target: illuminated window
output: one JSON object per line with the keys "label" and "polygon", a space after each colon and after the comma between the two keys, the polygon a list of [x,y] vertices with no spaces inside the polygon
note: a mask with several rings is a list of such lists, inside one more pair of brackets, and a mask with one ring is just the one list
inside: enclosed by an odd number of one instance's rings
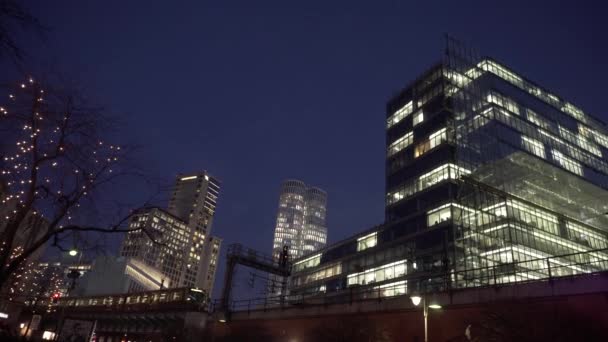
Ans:
{"label": "illuminated window", "polygon": [[413,132],[409,132],[391,144],[388,149],[388,155],[389,157],[400,151],[411,144],[413,141]]}
{"label": "illuminated window", "polygon": [[552,234],[559,235],[558,218],[551,213],[518,201],[508,201],[507,205],[509,214],[518,220],[524,222],[533,227],[538,228]]}
{"label": "illuminated window", "polygon": [[526,109],[526,115],[528,120],[533,123],[545,129],[549,129],[551,128],[551,124],[540,116],[540,115],[533,111],[529,109]]}
{"label": "illuminated window", "polygon": [[447,133],[446,128],[444,128],[430,135],[429,139],[417,145],[414,152],[414,155],[416,158],[421,155],[434,148],[443,142],[447,141]]}
{"label": "illuminated window", "polygon": [[560,152],[556,150],[552,150],[553,159],[565,169],[570,171],[578,175],[583,175],[583,170],[581,164],[574,160],[568,157],[567,157]]}
{"label": "illuminated window", "polygon": [[601,157],[602,155],[601,151],[598,146],[588,141],[586,137],[582,135],[577,134],[565,128],[560,125],[559,128],[560,135],[566,140],[577,145],[583,149],[597,156]]}
{"label": "illuminated window", "polygon": [[608,240],[605,235],[597,232],[580,224],[568,221],[567,220],[566,225],[570,238],[576,242],[590,247],[594,249],[603,249],[608,248]]}
{"label": "illuminated window", "polygon": [[522,135],[522,144],[524,148],[533,154],[542,158],[546,158],[545,150],[544,146],[541,142],[531,138]]}
{"label": "illuminated window", "polygon": [[401,281],[398,281],[374,287],[374,289],[380,290],[379,293],[380,297],[389,297],[401,295],[406,294],[407,288],[407,283],[406,279]]}
{"label": "illuminated window", "polygon": [[420,123],[423,122],[424,118],[423,111],[421,110],[419,111],[413,115],[413,125],[415,126]]}
{"label": "illuminated window", "polygon": [[376,246],[377,242],[377,232],[375,232],[368,235],[361,237],[357,239],[357,251],[360,251]]}
{"label": "illuminated window", "polygon": [[406,260],[398,261],[374,268],[369,269],[362,272],[347,275],[347,285],[349,286],[358,284],[360,285],[364,285],[377,282],[381,282],[387,280],[395,278],[400,277],[406,274],[407,269]]}
{"label": "illuminated window", "polygon": [[493,103],[503,108],[508,110],[510,112],[519,115],[520,113],[519,108],[516,102],[507,97],[504,96],[496,92],[492,91],[487,95],[487,100],[488,102]]}
{"label": "illuminated window", "polygon": [[387,194],[387,200],[388,204],[392,204],[419,191],[421,191],[442,181],[449,179],[456,179],[463,175],[471,173],[466,169],[453,164],[448,163],[434,169],[426,173],[406,184]]}
{"label": "illuminated window", "polygon": [[387,119],[387,128],[389,128],[396,124],[413,112],[413,102],[411,101],[404,106],[398,110],[392,115]]}
{"label": "illuminated window", "polygon": [[427,213],[427,226],[430,227],[439,223],[450,220],[452,217],[452,204],[447,204],[432,210]]}
{"label": "illuminated window", "polygon": [[592,129],[586,127],[582,125],[579,125],[579,133],[583,136],[589,138],[591,138],[599,144],[607,148],[608,148],[608,136],[607,136]]}
{"label": "illuminated window", "polygon": [[44,331],[42,335],[42,339],[50,341],[55,339],[55,333],[51,331]]}
{"label": "illuminated window", "polygon": [[336,263],[338,264],[333,264],[325,267],[321,269],[304,275],[294,276],[293,283],[296,286],[306,285],[307,284],[316,281],[335,276],[340,274],[342,270],[341,263]]}
{"label": "illuminated window", "polygon": [[441,206],[431,210],[427,212],[427,228],[437,224],[454,219],[455,220],[460,220],[464,217],[467,221],[473,218],[478,221],[478,224],[484,224],[484,220],[487,221],[488,214],[480,212],[456,203],[448,203]]}

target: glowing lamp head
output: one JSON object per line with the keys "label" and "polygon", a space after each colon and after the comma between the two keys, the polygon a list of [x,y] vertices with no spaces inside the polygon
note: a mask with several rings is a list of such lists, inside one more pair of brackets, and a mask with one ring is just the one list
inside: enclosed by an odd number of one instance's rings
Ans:
{"label": "glowing lamp head", "polygon": [[70,256],[76,256],[78,253],[79,252],[75,249],[72,249],[68,252]]}
{"label": "glowing lamp head", "polygon": [[432,309],[441,309],[442,307],[441,305],[437,304],[430,304],[428,307]]}
{"label": "glowing lamp head", "polygon": [[418,295],[414,295],[410,298],[412,302],[415,306],[418,306],[422,300],[422,297]]}

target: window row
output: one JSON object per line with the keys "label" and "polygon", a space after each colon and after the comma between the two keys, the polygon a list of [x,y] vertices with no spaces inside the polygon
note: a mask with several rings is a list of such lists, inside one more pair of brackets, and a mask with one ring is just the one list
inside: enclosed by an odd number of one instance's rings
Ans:
{"label": "window row", "polygon": [[538,87],[526,81],[519,76],[498,64],[492,61],[487,60],[479,63],[479,66],[482,70],[490,72],[529,93],[552,105],[580,121],[588,123],[588,118],[582,110],[567,102],[563,102],[556,96],[550,93],[544,91]]}
{"label": "window row", "polygon": [[379,297],[390,297],[395,296],[402,295],[406,294],[407,290],[407,280],[398,281],[374,287],[375,290],[379,290]]}
{"label": "window row", "polygon": [[393,204],[403,199],[412,195],[417,192],[421,191],[447,179],[456,179],[463,175],[471,173],[470,171],[454,164],[448,163],[430,171],[407,183],[388,193],[387,196],[387,205]]}
{"label": "window row", "polygon": [[400,277],[406,274],[407,268],[407,260],[400,260],[402,261],[393,262],[389,264],[366,270],[362,272],[347,275],[347,286],[358,285],[364,285]]}
{"label": "window row", "polygon": [[426,140],[416,145],[414,152],[414,157],[416,158],[425,153],[431,150],[442,143],[447,141],[447,132],[446,128],[444,128],[430,135],[428,140]]}
{"label": "window row", "polygon": [[599,157],[602,157],[602,152],[598,146],[588,141],[584,136],[576,134],[565,128],[560,125],[559,128],[560,135],[568,141],[572,143],[577,145],[583,149]]}
{"label": "window row", "polygon": [[564,154],[556,150],[552,150],[552,155],[554,160],[564,168],[578,175],[583,175],[583,170],[581,164],[574,160],[565,156]]}
{"label": "window row", "polygon": [[539,141],[528,137],[524,135],[522,135],[522,143],[523,147],[531,153],[539,157],[545,159],[546,157],[544,144]]}
{"label": "window row", "polygon": [[606,148],[608,148],[608,136],[605,135],[592,129],[579,124],[578,129],[579,127],[579,133],[585,137],[592,139],[597,143],[605,147]]}
{"label": "window row", "polygon": [[603,249],[608,248],[608,237],[604,234],[596,232],[579,224],[569,221],[566,224],[566,226],[569,236],[572,240],[595,249]]}
{"label": "window row", "polygon": [[[598,157],[583,150],[562,139],[557,136],[542,129],[534,126],[520,119],[501,108],[485,109],[482,115],[489,120],[495,119],[513,128],[527,136],[554,147],[559,147],[562,151],[566,151],[571,157],[596,169],[608,175],[608,164]],[[488,121],[485,121],[480,124],[473,127],[469,127],[469,129],[477,129]]]}
{"label": "window row", "polygon": [[[527,226],[515,223],[508,223],[483,230],[482,234],[470,234],[467,236],[476,240],[476,244],[480,250],[491,250],[510,244],[517,244],[538,252],[542,252],[552,255],[562,255],[567,259],[569,254],[582,253],[590,251],[589,247],[577,242],[536,229],[531,229]],[[590,254],[604,255],[608,259],[608,255],[594,252]]]}
{"label": "window row", "polygon": [[393,155],[402,150],[408,146],[413,142],[413,132],[409,132],[395,141],[391,144],[390,145],[387,152],[388,156],[389,157]]}
{"label": "window row", "polygon": [[411,101],[399,109],[392,115],[387,119],[387,128],[389,128],[398,123],[405,118],[410,114],[413,112],[413,101]]}
{"label": "window row", "polygon": [[377,245],[377,232],[375,232],[362,237],[361,237],[357,239],[357,251],[361,251],[375,246]]}
{"label": "window row", "polygon": [[302,286],[312,282],[324,279],[335,276],[341,274],[342,270],[341,263],[337,263],[323,268],[314,272],[298,276],[294,276],[292,281],[294,286]]}
{"label": "window row", "polygon": [[490,91],[487,96],[487,102],[495,104],[506,109],[510,112],[515,114],[520,115],[519,107],[517,103],[511,99],[499,93],[494,91]]}

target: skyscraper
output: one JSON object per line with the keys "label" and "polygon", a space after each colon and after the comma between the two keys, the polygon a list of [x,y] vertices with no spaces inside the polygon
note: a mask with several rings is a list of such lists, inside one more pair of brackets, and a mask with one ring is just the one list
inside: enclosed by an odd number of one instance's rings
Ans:
{"label": "skyscraper", "polygon": [[606,124],[502,64],[490,58],[483,58],[454,40],[448,38],[448,47],[442,62],[436,64],[388,101],[386,124],[386,218],[384,223],[294,262],[290,292],[297,294],[340,291],[355,287],[373,290],[379,296],[393,296],[412,291],[432,291],[534,280],[600,271],[608,269],[608,132]]}
{"label": "skyscraper", "polygon": [[304,182],[297,180],[286,180],[281,186],[278,211],[273,244],[273,254],[277,256],[285,245],[289,246],[289,254],[291,258],[296,258],[319,249],[325,246],[327,239],[326,214],[327,194],[322,189],[314,187],[308,187]]}
{"label": "skyscraper", "polygon": [[168,210],[186,223],[189,234],[189,244],[185,262],[189,267],[185,268],[180,283],[187,284],[194,284],[198,287],[203,288],[208,284],[206,270],[208,261],[200,259],[205,255],[205,248],[213,248],[205,243],[207,238],[210,237],[215,210],[220,188],[220,182],[206,172],[196,174],[178,175],[172,196],[169,202]]}
{"label": "skyscraper", "polygon": [[206,260],[210,258],[217,258],[221,240],[210,236],[219,190],[219,181],[205,172],[190,175],[179,175],[176,180],[175,186],[170,199],[168,210],[154,208],[133,217],[129,223],[130,228],[142,228],[158,237],[160,244],[153,243],[143,231],[137,231],[129,232],[123,244],[121,255],[126,257],[135,258],[159,270],[164,276],[163,287],[197,287],[211,293],[215,274],[215,267],[209,267],[213,260]]}

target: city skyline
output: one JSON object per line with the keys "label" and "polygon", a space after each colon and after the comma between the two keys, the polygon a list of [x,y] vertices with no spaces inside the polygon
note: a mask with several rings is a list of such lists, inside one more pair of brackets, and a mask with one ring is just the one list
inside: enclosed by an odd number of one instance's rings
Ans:
{"label": "city skyline", "polygon": [[[31,55],[43,55],[51,61],[61,55],[61,61],[82,78],[103,103],[125,119],[126,129],[115,134],[145,146],[140,157],[153,176],[167,183],[181,170],[197,170],[205,166],[224,181],[222,204],[217,210],[216,234],[225,237],[224,244],[245,241],[258,250],[267,250],[275,219],[277,182],[288,177],[306,180],[330,192],[328,225],[331,229],[330,242],[338,241],[384,220],[384,171],[381,165],[385,127],[380,119],[386,99],[437,57],[445,31],[453,33],[552,89],[571,98],[573,103],[592,113],[603,115],[600,87],[608,72],[601,62],[608,54],[605,46],[596,45],[591,37],[604,26],[593,7],[569,5],[532,7],[523,12],[517,4],[502,4],[499,11],[485,12],[483,2],[466,10],[457,4],[423,4],[418,11],[435,14],[442,23],[419,33],[420,19],[411,20],[410,8],[404,4],[367,4],[350,2],[345,7],[334,4],[302,4],[295,10],[282,5],[259,8],[248,3],[205,6],[192,10],[189,6],[165,8],[151,3],[143,13],[137,4],[53,5],[41,2],[31,10],[45,19],[54,32],[43,44],[34,43]],[[179,53],[160,54],[151,36],[159,37],[168,51],[189,51],[186,59]],[[133,193],[145,193],[148,188],[117,190],[118,196],[135,201]],[[238,92],[248,110],[227,105]],[[157,19],[166,17],[173,24],[160,29]],[[527,23],[530,27],[510,25],[514,18]],[[493,30],[479,31],[479,25],[493,25]],[[110,246],[117,251],[120,241],[116,239]],[[163,72],[169,64],[175,72]],[[108,28],[106,22],[117,22]],[[571,18],[565,26],[563,18]]]}
{"label": "city skyline", "polygon": [[64,340],[129,341],[364,341],[607,340],[608,270],[608,116],[603,99],[608,71],[608,45],[602,43],[608,2],[509,1],[425,2],[342,0],[297,2],[240,0],[213,2],[0,0],[0,266],[0,339]]}

